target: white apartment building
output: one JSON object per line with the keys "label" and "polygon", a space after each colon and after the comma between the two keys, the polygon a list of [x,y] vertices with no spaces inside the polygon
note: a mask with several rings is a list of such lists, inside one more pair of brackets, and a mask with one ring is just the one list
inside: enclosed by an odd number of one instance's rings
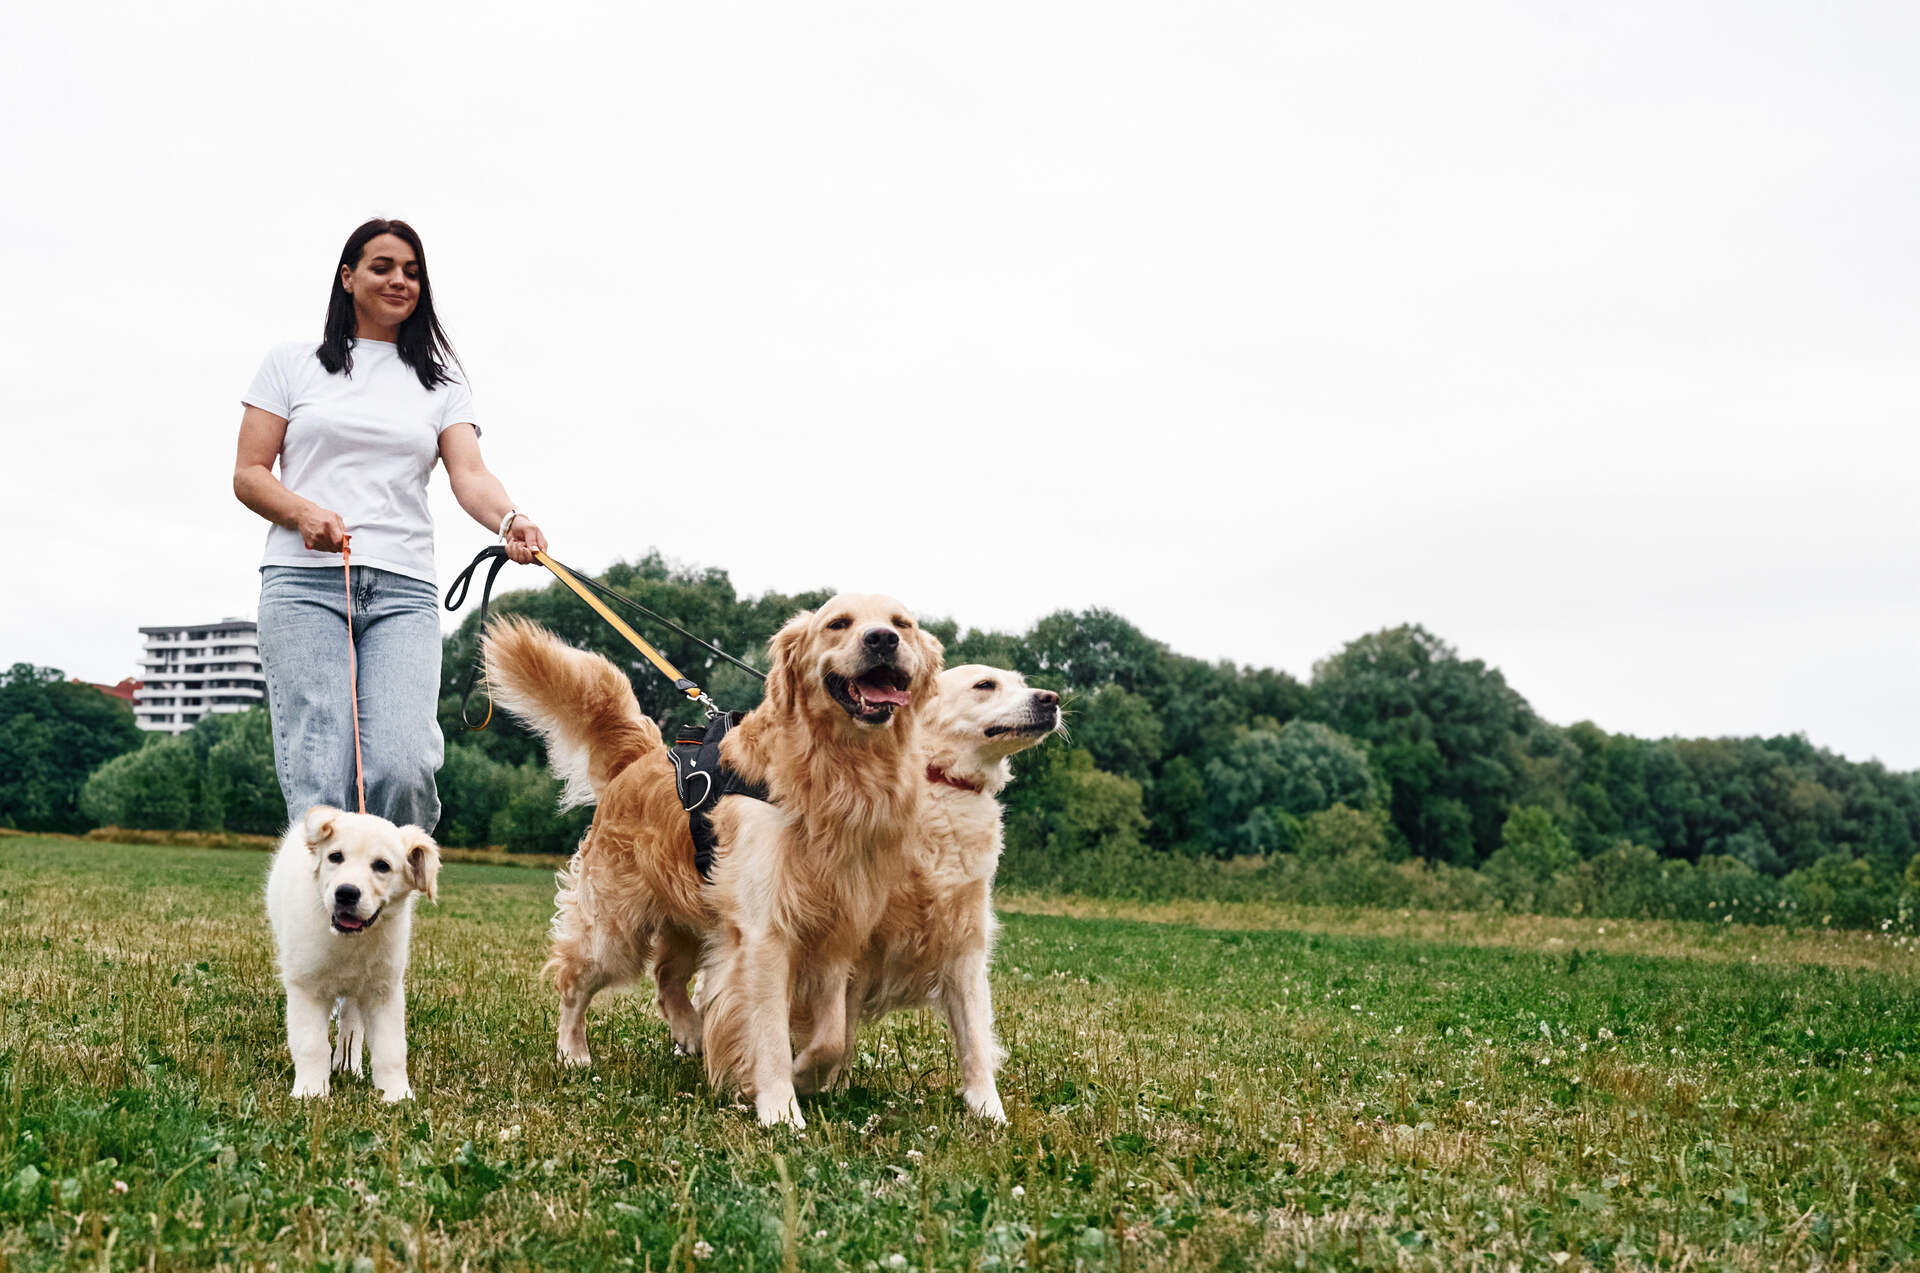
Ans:
{"label": "white apartment building", "polygon": [[266,702],[266,685],[258,645],[256,622],[231,618],[208,624],[140,628],[145,640],[140,673],[144,685],[135,693],[135,719],[142,729],[182,734],[209,713],[239,712]]}

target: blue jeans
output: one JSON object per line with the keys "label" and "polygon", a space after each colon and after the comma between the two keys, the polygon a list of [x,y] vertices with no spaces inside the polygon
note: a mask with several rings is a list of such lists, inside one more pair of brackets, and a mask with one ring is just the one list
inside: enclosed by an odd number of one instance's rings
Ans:
{"label": "blue jeans", "polygon": [[[443,761],[443,736],[437,720],[441,659],[438,595],[430,583],[373,567],[352,568],[354,640],[357,652],[361,744],[367,812],[433,832],[441,809],[434,778]],[[259,606],[259,644],[268,686],[276,767],[291,823],[317,803],[352,811],[356,808],[353,725],[349,691],[345,580],[339,568],[264,566]]]}

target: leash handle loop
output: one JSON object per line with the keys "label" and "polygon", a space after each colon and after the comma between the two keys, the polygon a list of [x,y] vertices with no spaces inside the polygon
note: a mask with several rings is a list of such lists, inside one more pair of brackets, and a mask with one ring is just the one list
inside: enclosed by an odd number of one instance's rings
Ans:
{"label": "leash handle loop", "polygon": [[359,813],[364,814],[366,810],[364,786],[364,767],[362,755],[358,709],[357,662],[353,624],[353,594],[350,567],[350,535],[343,535],[341,552],[345,585],[349,683],[352,712],[356,791]]}
{"label": "leash handle loop", "polygon": [[[479,614],[479,629],[484,632],[491,593],[495,580],[508,559],[503,545],[493,545],[481,551],[459,574],[450,585],[444,600],[446,609],[454,611],[464,604],[474,572],[482,562],[492,559],[492,565],[484,579]],[[469,704],[476,680],[483,674],[483,661],[476,657],[465,684],[460,703],[461,723],[471,731],[485,730],[490,723],[493,710],[490,688],[486,688],[487,710],[485,717],[477,724],[470,719]]]}

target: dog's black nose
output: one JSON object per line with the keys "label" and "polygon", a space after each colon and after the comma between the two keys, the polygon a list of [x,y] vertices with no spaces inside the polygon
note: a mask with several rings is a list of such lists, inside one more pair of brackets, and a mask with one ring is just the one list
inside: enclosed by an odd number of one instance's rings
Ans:
{"label": "dog's black nose", "polygon": [[1056,692],[1045,690],[1035,690],[1033,694],[1034,703],[1038,706],[1056,706],[1059,701],[1059,696]]}
{"label": "dog's black nose", "polygon": [[336,906],[346,907],[356,905],[360,899],[362,893],[358,887],[348,884],[344,884],[337,887],[335,891]]}
{"label": "dog's black nose", "polygon": [[890,654],[898,648],[900,642],[899,633],[891,628],[872,628],[864,634],[863,643],[866,648],[877,653]]}

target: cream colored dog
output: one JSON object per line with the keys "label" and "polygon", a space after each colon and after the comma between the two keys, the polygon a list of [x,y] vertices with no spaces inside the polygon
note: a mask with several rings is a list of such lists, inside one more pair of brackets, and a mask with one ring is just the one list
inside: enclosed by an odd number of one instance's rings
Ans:
{"label": "cream colored dog", "polygon": [[293,1097],[325,1097],[329,1090],[328,1012],[338,1006],[338,1040],[331,1053],[332,1069],[361,1072],[363,1042],[371,1055],[373,1082],[388,1103],[412,1097],[407,1074],[404,982],[415,893],[436,900],[439,857],[433,840],[417,826],[397,826],[384,819],[317,805],[289,829],[275,856],[266,886],[266,902],[286,994],[287,1038],[295,1069]]}
{"label": "cream colored dog", "polygon": [[[1006,1119],[994,1080],[1002,1055],[994,1035],[988,965],[997,924],[992,909],[992,883],[1002,847],[1001,809],[995,798],[1011,778],[1010,756],[1038,744],[1061,726],[1058,694],[1028,687],[1018,672],[979,665],[965,665],[946,670],[938,679],[938,694],[921,724],[917,747],[923,762],[917,813],[903,850],[907,868],[848,983],[847,1037],[841,1065],[854,1056],[857,1024],[899,1009],[940,1005],[946,1012],[961,1069],[963,1097],[972,1113],[996,1123]],[[815,1026],[796,1013],[795,1034],[807,1038]],[[840,1078],[838,1072],[823,1076],[828,1084]]]}

